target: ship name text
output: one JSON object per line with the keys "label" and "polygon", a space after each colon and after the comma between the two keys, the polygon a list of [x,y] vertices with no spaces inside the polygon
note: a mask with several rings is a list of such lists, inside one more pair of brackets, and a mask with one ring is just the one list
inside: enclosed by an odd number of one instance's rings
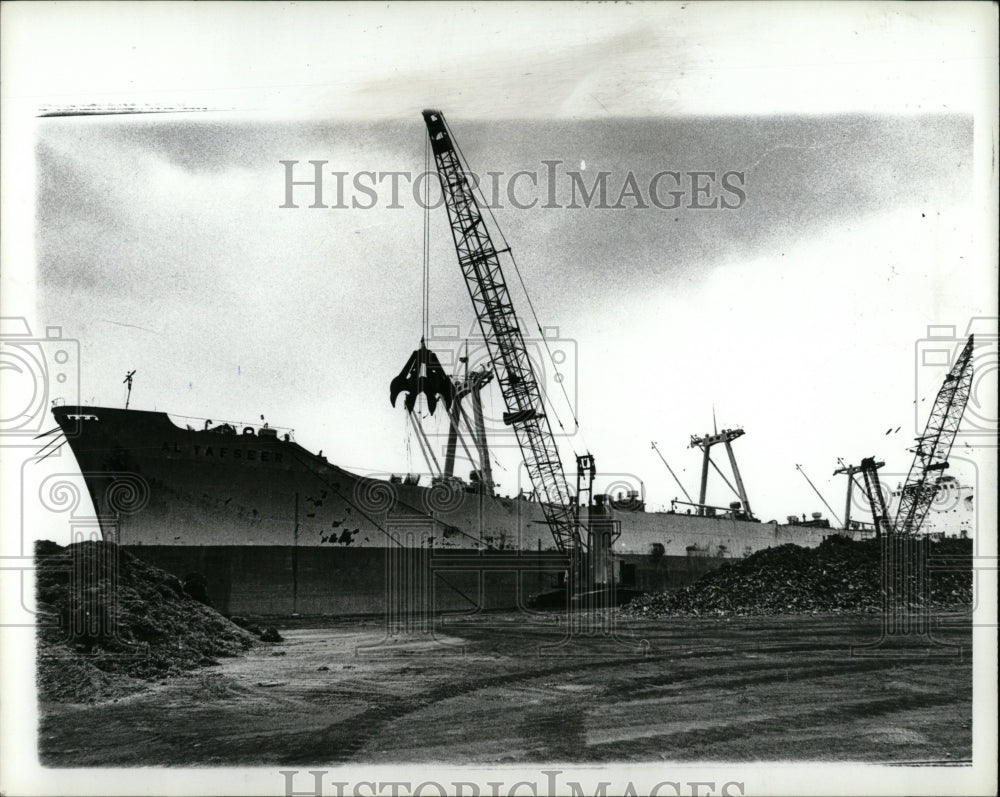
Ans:
{"label": "ship name text", "polygon": [[260,449],[223,446],[201,445],[183,446],[176,443],[164,442],[161,451],[167,454],[175,454],[224,460],[227,459],[237,461],[256,461],[267,463],[281,464],[283,460],[283,454],[279,452]]}

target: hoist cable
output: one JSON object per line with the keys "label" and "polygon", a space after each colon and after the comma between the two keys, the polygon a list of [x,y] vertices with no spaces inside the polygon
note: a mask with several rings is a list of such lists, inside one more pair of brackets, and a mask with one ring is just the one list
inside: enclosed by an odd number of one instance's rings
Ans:
{"label": "hoist cable", "polygon": [[[549,343],[544,334],[539,319],[516,260],[501,227],[498,223],[491,207],[486,201],[477,181],[471,181],[465,178],[474,194],[478,194],[480,200],[492,219],[493,225],[500,238],[513,266],[526,299],[542,343],[554,368],[558,372]],[[560,380],[559,384],[574,423],[574,432],[579,433],[586,449],[587,447],[585,437],[580,427],[579,421],[564,385],[564,380]],[[566,434],[566,429],[553,402],[549,398],[543,385],[539,384],[539,391],[544,404],[549,405],[560,429]],[[465,175],[469,173],[468,162],[456,138],[450,134],[451,141],[463,162]],[[569,433],[566,440],[574,454],[578,456],[576,449],[573,445]]]}
{"label": "hoist cable", "polygon": [[429,295],[430,225],[429,187],[430,151],[430,143],[429,138],[425,141],[424,190],[423,268],[422,319],[422,336],[425,340],[429,335]]}

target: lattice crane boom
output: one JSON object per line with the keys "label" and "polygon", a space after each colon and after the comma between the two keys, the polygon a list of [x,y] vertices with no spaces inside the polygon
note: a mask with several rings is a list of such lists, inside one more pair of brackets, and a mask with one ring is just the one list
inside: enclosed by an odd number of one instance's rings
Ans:
{"label": "lattice crane boom", "polygon": [[948,457],[969,398],[973,373],[972,356],[975,338],[971,334],[939,390],[923,434],[916,438],[915,455],[906,481],[901,491],[899,506],[893,526],[896,533],[902,535],[914,535],[918,532],[938,491],[937,477],[948,465]]}
{"label": "lattice crane boom", "polygon": [[502,250],[496,250],[444,118],[439,110],[424,110],[423,115],[427,128],[461,270],[507,407],[503,422],[513,427],[537,498],[540,502],[558,550],[567,553],[585,550],[574,511],[575,500],[570,493],[549,421],[543,410],[542,394],[532,367],[499,260]]}

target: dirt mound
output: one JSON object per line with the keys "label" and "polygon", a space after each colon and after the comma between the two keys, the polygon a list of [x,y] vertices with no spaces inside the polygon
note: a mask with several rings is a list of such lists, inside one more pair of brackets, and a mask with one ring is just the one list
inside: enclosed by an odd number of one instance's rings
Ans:
{"label": "dirt mound", "polygon": [[[846,613],[877,613],[883,608],[882,548],[878,540],[854,541],[834,534],[816,548],[805,548],[792,544],[767,549],[708,573],[692,585],[670,592],[646,593],[623,607],[622,612],[632,617],[693,616],[741,616],[823,612]],[[927,557],[927,588],[923,594],[925,606],[934,609],[969,609],[972,603],[972,540],[946,539],[941,541],[915,540],[906,544],[924,548],[919,553]]]}
{"label": "dirt mound", "polygon": [[176,577],[131,556],[110,542],[82,542],[64,548],[48,541],[35,543],[39,696],[43,700],[81,702],[121,695],[143,688],[151,681],[217,662],[216,657],[235,656],[256,644],[256,637],[189,595]]}
{"label": "dirt mound", "polygon": [[279,642],[285,641],[275,627],[271,626],[261,626],[251,622],[242,616],[233,615],[229,618],[233,623],[250,632],[265,642]]}

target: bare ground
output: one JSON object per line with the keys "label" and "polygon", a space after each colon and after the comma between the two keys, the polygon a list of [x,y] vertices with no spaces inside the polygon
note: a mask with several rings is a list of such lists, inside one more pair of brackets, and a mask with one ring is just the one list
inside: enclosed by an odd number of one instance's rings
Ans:
{"label": "bare ground", "polygon": [[142,691],[90,705],[43,703],[38,743],[43,764],[56,767],[168,765],[321,765],[342,762],[444,762],[451,763],[806,760],[841,761],[964,761],[971,758],[971,630],[969,613],[938,616],[933,626],[934,640],[959,646],[928,645],[926,638],[889,638],[863,655],[852,655],[851,647],[880,639],[879,617],[813,615],[720,619],[618,620],[617,635],[566,639],[557,613],[528,622],[523,615],[486,615],[440,625],[432,632],[387,637],[383,622],[289,621],[277,624],[286,641],[192,673],[170,677]]}

